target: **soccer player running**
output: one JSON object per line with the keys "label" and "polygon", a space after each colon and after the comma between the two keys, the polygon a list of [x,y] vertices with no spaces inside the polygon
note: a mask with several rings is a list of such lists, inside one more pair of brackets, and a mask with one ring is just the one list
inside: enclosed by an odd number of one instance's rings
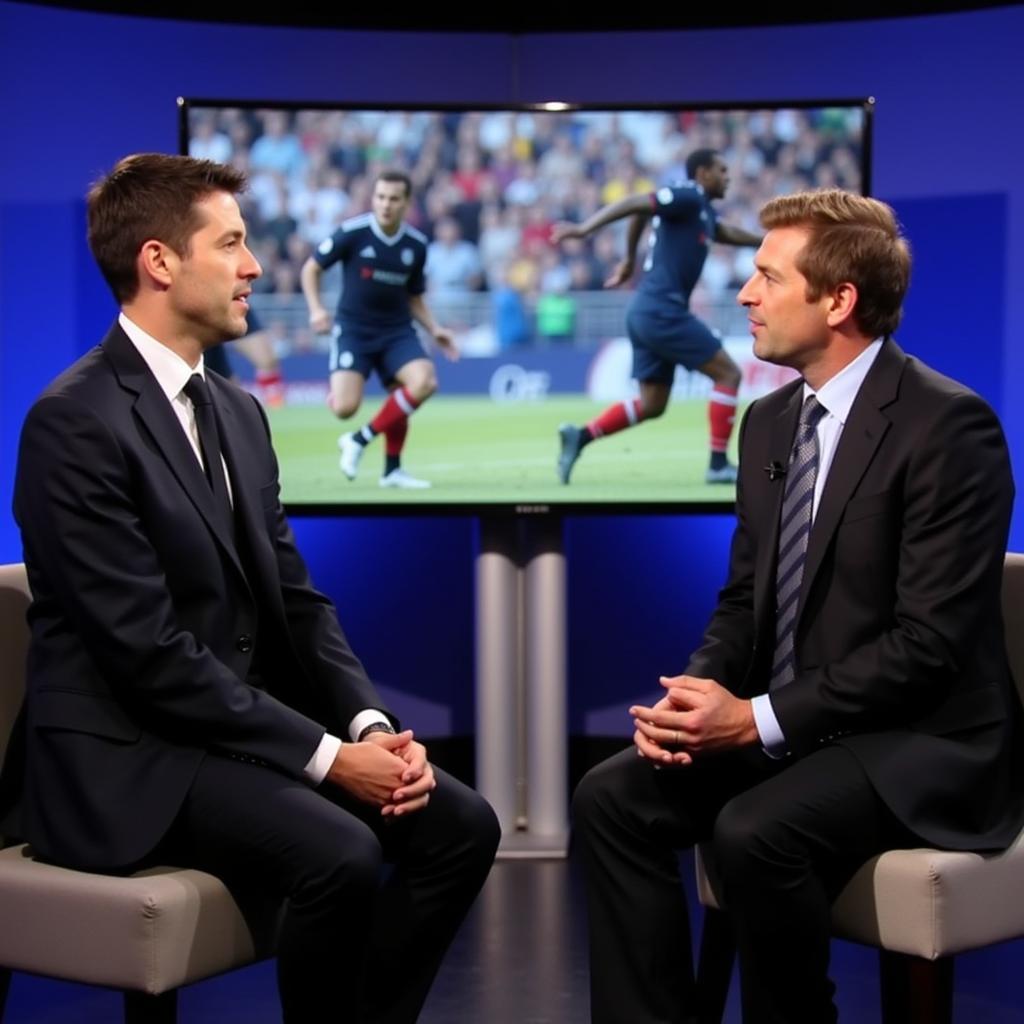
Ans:
{"label": "soccer player running", "polygon": [[556,244],[568,238],[584,238],[609,223],[630,216],[626,256],[605,284],[612,288],[631,280],[638,243],[649,220],[652,229],[642,277],[627,314],[627,329],[633,349],[633,375],[639,383],[640,397],[612,405],[583,427],[563,423],[559,430],[561,448],[557,466],[560,482],[568,485],[572,469],[586,444],[663,414],[668,404],[676,365],[698,370],[714,382],[708,406],[710,433],[710,458],[705,483],[735,483],[736,467],[727,461],[727,449],[733,428],[741,371],[722,346],[718,337],[689,310],[689,297],[700,276],[711,241],[752,248],[761,244],[761,237],[737,227],[719,223],[711,202],[724,197],[729,183],[727,165],[715,150],[701,149],[690,154],[685,165],[689,182],[628,197],[604,207],[580,224],[557,223],[552,236]]}
{"label": "soccer player running", "polygon": [[459,352],[452,332],[436,323],[424,300],[427,237],[403,220],[411,198],[411,182],[406,173],[388,170],[375,179],[370,212],[349,219],[308,258],[300,274],[312,329],[323,334],[331,330],[331,317],[320,301],[320,284],[323,271],[339,261],[343,264],[343,288],[331,341],[329,408],[341,419],[351,418],[361,406],[366,380],[373,369],[391,393],[375,416],[359,430],[340,435],[340,469],[350,481],[356,477],[363,450],[379,433],[385,436],[385,468],[379,486],[412,489],[429,488],[430,482],[413,477],[401,467],[401,455],[408,429],[408,417],[437,390],[436,371],[412,325],[414,319],[431,335],[448,358],[457,360]]}

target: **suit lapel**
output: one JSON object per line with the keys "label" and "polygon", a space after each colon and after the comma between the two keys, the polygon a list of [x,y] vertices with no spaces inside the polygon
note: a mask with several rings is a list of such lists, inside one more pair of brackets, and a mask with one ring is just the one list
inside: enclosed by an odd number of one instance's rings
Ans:
{"label": "suit lapel", "polygon": [[135,394],[134,411],[152,440],[155,449],[163,458],[185,493],[238,569],[242,568],[226,523],[218,513],[212,492],[193,449],[165,394],[160,388],[141,355],[116,323],[102,344],[123,389]]}
{"label": "suit lapel", "polygon": [[798,628],[805,601],[850,498],[871,462],[892,422],[881,410],[897,399],[899,382],[906,359],[905,355],[895,342],[887,340],[881,348],[854,401],[833,459],[809,537],[803,578],[794,629]]}
{"label": "suit lapel", "polygon": [[[767,505],[765,512],[771,525],[767,541],[760,547],[755,578],[758,582],[755,594],[755,621],[762,622],[764,613],[775,606],[775,576],[781,509],[785,488],[785,474],[768,478]],[[798,381],[789,399],[771,424],[768,450],[769,456],[765,471],[770,466],[788,467],[789,460],[801,408],[803,392],[803,381]]]}

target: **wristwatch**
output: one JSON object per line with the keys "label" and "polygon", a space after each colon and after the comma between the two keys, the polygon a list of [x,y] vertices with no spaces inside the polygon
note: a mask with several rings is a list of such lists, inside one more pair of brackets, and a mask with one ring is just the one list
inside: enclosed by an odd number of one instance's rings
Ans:
{"label": "wristwatch", "polygon": [[383,732],[394,735],[396,731],[389,723],[382,721],[377,721],[370,724],[361,730],[358,736],[358,742],[363,741],[370,733],[377,732]]}

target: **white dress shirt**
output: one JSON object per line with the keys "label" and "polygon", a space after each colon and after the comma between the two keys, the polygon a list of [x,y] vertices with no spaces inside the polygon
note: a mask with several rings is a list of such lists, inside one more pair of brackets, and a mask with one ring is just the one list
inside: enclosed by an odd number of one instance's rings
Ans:
{"label": "white dress shirt", "polygon": [[[876,339],[855,359],[829,380],[816,393],[805,381],[802,400],[813,394],[826,411],[819,421],[816,429],[819,457],[811,514],[813,522],[837,447],[854,401],[883,343],[883,339]],[[782,757],[788,752],[787,743],[771,704],[770,694],[766,693],[752,698],[752,709],[758,733],[766,753],[773,757]]]}

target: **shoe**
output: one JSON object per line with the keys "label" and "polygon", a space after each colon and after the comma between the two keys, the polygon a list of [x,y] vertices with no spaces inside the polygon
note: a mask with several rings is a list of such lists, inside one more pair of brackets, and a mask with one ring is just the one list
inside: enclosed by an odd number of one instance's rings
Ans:
{"label": "shoe", "polygon": [[341,455],[339,464],[342,471],[349,480],[355,480],[360,460],[364,450],[364,446],[359,444],[354,438],[354,434],[350,432],[341,435],[338,440],[338,445]]}
{"label": "shoe", "polygon": [[705,475],[705,484],[734,484],[737,480],[738,471],[737,466],[727,463],[718,468],[708,468]]}
{"label": "shoe", "polygon": [[407,473],[403,468],[399,467],[380,478],[379,485],[383,488],[418,489],[429,489],[433,485],[428,481],[416,478]]}
{"label": "shoe", "polygon": [[570,424],[562,424],[558,431],[560,439],[560,452],[557,464],[557,470],[559,479],[562,484],[568,484],[572,469],[582,450],[582,429]]}

